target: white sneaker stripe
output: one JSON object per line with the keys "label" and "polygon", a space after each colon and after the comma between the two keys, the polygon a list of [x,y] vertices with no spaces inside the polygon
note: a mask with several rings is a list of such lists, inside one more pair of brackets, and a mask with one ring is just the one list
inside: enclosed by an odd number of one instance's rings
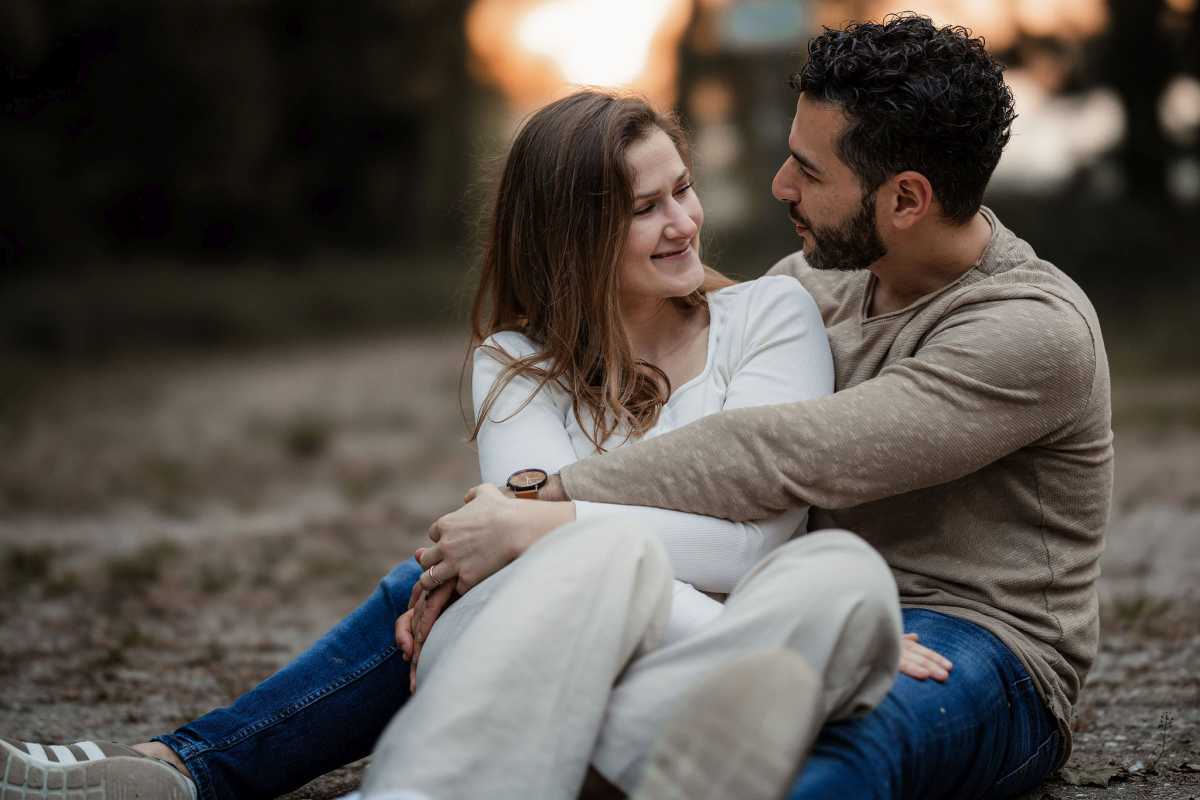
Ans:
{"label": "white sneaker stripe", "polygon": [[48,761],[47,755],[44,748],[39,744],[26,742],[24,743],[31,758],[35,760]]}
{"label": "white sneaker stripe", "polygon": [[51,745],[50,749],[54,753],[57,758],[58,762],[65,765],[77,763],[77,759],[68,747],[60,745]]}
{"label": "white sneaker stripe", "polygon": [[98,745],[90,741],[76,742],[75,745],[86,753],[88,760],[100,760],[106,757]]}

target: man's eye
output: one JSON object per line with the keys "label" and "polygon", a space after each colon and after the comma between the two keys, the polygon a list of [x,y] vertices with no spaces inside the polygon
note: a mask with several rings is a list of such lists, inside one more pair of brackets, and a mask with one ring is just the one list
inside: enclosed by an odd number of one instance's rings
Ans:
{"label": "man's eye", "polygon": [[798,170],[799,174],[805,179],[811,181],[815,181],[816,179],[814,175],[809,171],[803,167],[799,167]]}
{"label": "man's eye", "polygon": [[795,163],[798,171],[806,178],[810,180],[817,180],[816,176],[798,159],[793,155],[789,156]]}

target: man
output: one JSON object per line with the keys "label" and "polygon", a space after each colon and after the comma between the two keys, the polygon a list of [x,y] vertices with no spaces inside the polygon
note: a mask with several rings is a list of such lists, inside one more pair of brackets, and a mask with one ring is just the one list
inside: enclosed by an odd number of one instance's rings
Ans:
{"label": "man", "polygon": [[[792,790],[792,797],[1001,797],[1032,789],[1069,755],[1071,709],[1098,647],[1096,580],[1112,485],[1109,381],[1104,347],[1094,309],[1079,287],[1001,224],[980,202],[1015,118],[1001,66],[962,28],[937,28],[925,17],[904,15],[821,34],[810,45],[807,65],[792,81],[799,94],[785,161],[774,180],[773,194],[786,205],[804,251],[783,259],[771,271],[800,279],[820,305],[835,357],[837,393],[798,404],[730,411],[567,468],[542,491],[541,498],[649,505],[741,520],[761,518],[799,503],[815,506],[810,528],[839,527],[858,533],[885,557],[900,589],[905,629],[955,664],[946,682],[923,682],[902,675],[883,703],[866,717],[827,725]],[[683,724],[664,742],[647,779],[661,792],[715,785],[737,767],[711,757],[713,724],[694,734]],[[465,513],[442,521],[442,541],[471,539]],[[711,717],[730,712],[718,675]],[[457,572],[467,574],[482,551],[466,545]],[[703,693],[683,713],[704,720]]]}
{"label": "man", "polygon": [[1112,485],[1109,379],[1099,324],[1083,291],[979,206],[985,186],[1007,140],[1013,114],[999,65],[963,29],[936,29],[926,18],[904,16],[825,33],[810,44],[807,67],[792,81],[800,95],[788,142],[790,154],[774,179],[773,193],[788,209],[804,248],[771,270],[796,276],[819,302],[838,369],[836,395],[809,403],[720,414],[678,432],[564,469],[561,487],[573,499],[645,504],[748,520],[800,502],[816,506],[813,526],[849,528],[875,546],[889,563],[900,589],[906,629],[956,665],[945,685],[901,678],[881,707],[865,718],[828,727],[794,788],[793,797],[991,797],[1029,791],[1069,754],[1071,709],[1097,650],[1098,620],[1095,586]]}

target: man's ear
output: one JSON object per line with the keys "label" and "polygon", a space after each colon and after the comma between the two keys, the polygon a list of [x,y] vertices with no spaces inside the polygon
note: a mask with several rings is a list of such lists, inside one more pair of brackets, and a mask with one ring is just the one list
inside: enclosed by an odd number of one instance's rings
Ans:
{"label": "man's ear", "polygon": [[934,202],[932,187],[927,178],[919,172],[909,170],[898,173],[891,178],[890,206],[889,210],[893,227],[900,229],[911,228],[928,214]]}

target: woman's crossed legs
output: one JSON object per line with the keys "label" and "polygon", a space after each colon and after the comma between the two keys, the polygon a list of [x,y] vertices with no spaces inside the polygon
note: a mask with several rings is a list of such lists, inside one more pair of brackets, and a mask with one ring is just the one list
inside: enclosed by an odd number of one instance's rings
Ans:
{"label": "woman's crossed legs", "polygon": [[422,654],[417,694],[389,726],[377,748],[363,788],[367,797],[412,789],[440,799],[463,797],[575,797],[590,761],[608,778],[629,792],[641,777],[648,752],[687,689],[717,669],[755,650],[786,648],[798,652],[823,680],[813,713],[835,718],[866,710],[883,698],[894,678],[899,657],[900,616],[894,583],[883,559],[857,537],[839,530],[810,534],[781,547],[753,569],[735,589],[720,616],[687,638],[666,646],[657,646],[670,611],[672,580],[666,556],[655,536],[614,517],[566,525],[463,598],[440,619]]}

